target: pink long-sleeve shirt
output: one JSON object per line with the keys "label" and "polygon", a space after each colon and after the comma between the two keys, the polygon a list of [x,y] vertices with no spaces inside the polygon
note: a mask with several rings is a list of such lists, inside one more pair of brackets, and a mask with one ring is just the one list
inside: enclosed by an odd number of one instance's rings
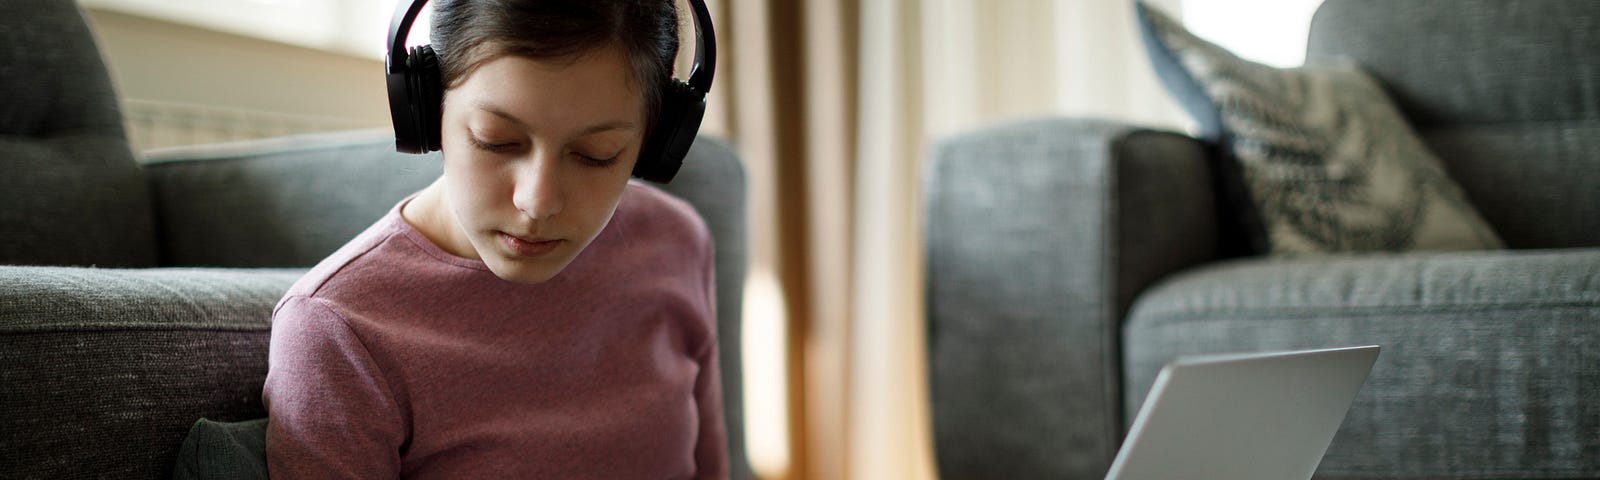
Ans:
{"label": "pink long-sleeve shirt", "polygon": [[558,276],[538,285],[502,281],[481,261],[453,256],[438,248],[400,216],[400,209],[415,193],[295,283],[274,310],[267,379],[263,397],[270,415],[266,445],[270,476],[278,480],[302,478],[722,478],[727,476],[714,317],[711,243],[706,228],[689,205],[650,186],[630,182],[609,225]]}

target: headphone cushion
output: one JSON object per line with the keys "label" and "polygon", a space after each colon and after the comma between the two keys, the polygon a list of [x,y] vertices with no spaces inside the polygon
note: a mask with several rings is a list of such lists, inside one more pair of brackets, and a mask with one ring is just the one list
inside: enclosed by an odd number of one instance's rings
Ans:
{"label": "headphone cushion", "polygon": [[412,101],[414,120],[423,148],[422,153],[441,150],[442,86],[438,58],[431,45],[411,46],[407,61],[408,90]]}
{"label": "headphone cushion", "polygon": [[675,176],[695,139],[699,126],[703,119],[706,104],[704,94],[696,91],[686,83],[675,79],[667,79],[661,85],[660,108],[651,133],[640,153],[633,172],[634,177],[660,183],[667,183]]}

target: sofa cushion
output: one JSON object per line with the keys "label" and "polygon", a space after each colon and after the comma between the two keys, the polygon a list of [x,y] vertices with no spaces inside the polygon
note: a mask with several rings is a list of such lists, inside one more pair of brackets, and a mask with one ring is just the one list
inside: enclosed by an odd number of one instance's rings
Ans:
{"label": "sofa cushion", "polygon": [[1140,2],[1138,8],[1140,23],[1158,72],[1177,96],[1203,95],[1202,99],[1186,98],[1183,102],[1205,126],[1201,129],[1222,145],[1226,192],[1244,191],[1247,195],[1231,194],[1238,212],[1261,237],[1257,245],[1274,254],[1376,251],[1498,249],[1503,245],[1389,100],[1377,82],[1354,64],[1317,65],[1281,70],[1245,60],[1188,32],[1175,20]]}
{"label": "sofa cushion", "polygon": [[173,480],[268,480],[265,442],[267,419],[263,418],[239,422],[218,422],[202,418],[195,422],[180,448],[172,476]]}
{"label": "sofa cushion", "polygon": [[1600,246],[1600,191],[1594,180],[1600,177],[1600,54],[1600,3],[1592,0],[1326,0],[1313,19],[1308,40],[1307,63],[1319,63],[1341,58],[1355,59],[1378,79],[1488,222],[1511,248],[1564,248]]}
{"label": "sofa cushion", "polygon": [[153,266],[156,262],[150,204],[143,176],[126,143],[114,91],[93,39],[74,1],[0,1],[0,72],[0,177],[0,265],[88,265],[131,267]]}
{"label": "sofa cushion", "polygon": [[64,267],[0,267],[0,424],[0,478],[100,478],[145,479],[168,478],[184,435],[199,417],[228,421],[265,417],[260,395],[266,373],[270,310],[303,270],[97,269]]}
{"label": "sofa cushion", "polygon": [[1214,264],[1172,277],[1140,296],[1123,329],[1128,412],[1137,411],[1162,364],[1182,354],[1242,352],[1379,344],[1384,350],[1319,469],[1319,478],[1591,478],[1600,473],[1600,403],[1593,400],[1600,387],[1600,266],[1600,249],[1436,254],[1383,254],[1292,260],[1241,260]]}
{"label": "sofa cushion", "polygon": [[171,148],[145,152],[145,163],[160,223],[161,261],[166,266],[275,268],[312,266],[368,227],[404,197],[425,187],[440,177],[442,169],[441,156],[404,154],[394,151],[392,130],[383,129],[301,135],[230,143]]}

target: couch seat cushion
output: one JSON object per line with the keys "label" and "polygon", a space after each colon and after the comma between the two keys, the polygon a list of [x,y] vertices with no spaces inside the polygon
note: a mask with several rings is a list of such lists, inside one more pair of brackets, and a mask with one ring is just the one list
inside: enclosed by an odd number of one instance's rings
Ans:
{"label": "couch seat cushion", "polygon": [[1589,478],[1600,474],[1600,404],[1593,395],[1600,390],[1600,273],[1600,249],[1429,254],[1379,254],[1291,260],[1237,260],[1182,273],[1147,291],[1137,300],[1124,328],[1128,420],[1136,413],[1161,365],[1177,356],[1198,353],[1241,352],[1379,344],[1383,353],[1319,468],[1319,478]]}
{"label": "couch seat cushion", "polygon": [[0,267],[0,453],[0,478],[80,478],[169,479],[176,455],[187,432],[199,417],[231,422],[266,416],[260,396],[266,371],[271,308],[304,270],[188,269],[103,269],[60,267]]}

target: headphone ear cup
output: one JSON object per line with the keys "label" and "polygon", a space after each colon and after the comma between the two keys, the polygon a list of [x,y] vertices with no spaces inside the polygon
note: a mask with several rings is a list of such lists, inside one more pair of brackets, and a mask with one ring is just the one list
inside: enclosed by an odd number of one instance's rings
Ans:
{"label": "headphone ear cup", "polygon": [[415,99],[412,95],[412,82],[409,70],[409,60],[405,64],[385,74],[393,129],[395,134],[395,147],[397,151],[408,153],[426,153],[423,144],[423,136],[418,129],[418,122],[414,110]]}
{"label": "headphone ear cup", "polygon": [[704,94],[696,91],[686,83],[670,78],[662,83],[660,95],[660,109],[651,133],[640,153],[633,172],[633,176],[656,183],[668,183],[676,175],[697,135],[706,107]]}
{"label": "headphone ear cup", "polygon": [[442,88],[438,58],[431,45],[421,45],[410,48],[407,60],[407,83],[414,121],[421,149],[418,153],[424,153],[441,150]]}

